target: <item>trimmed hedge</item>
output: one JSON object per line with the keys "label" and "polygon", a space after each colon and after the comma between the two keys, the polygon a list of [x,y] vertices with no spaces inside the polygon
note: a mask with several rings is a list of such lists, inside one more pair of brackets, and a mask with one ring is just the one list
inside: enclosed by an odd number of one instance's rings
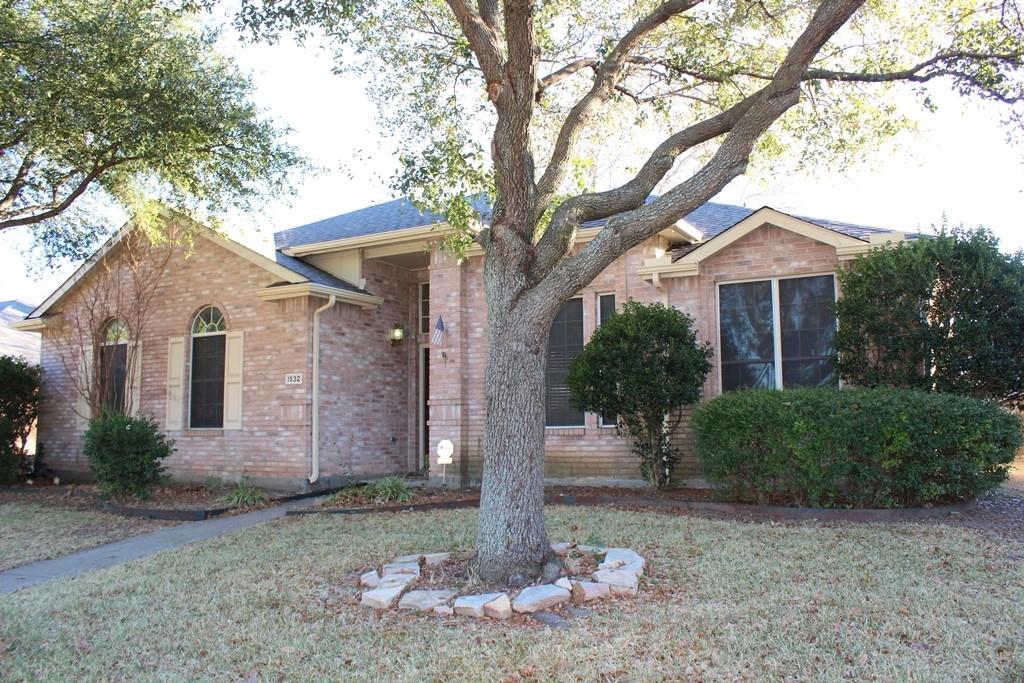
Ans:
{"label": "trimmed hedge", "polygon": [[896,389],[857,389],[851,388],[731,392],[700,405],[694,416],[696,447],[706,478],[724,486],[733,499],[766,504],[826,507],[894,508],[946,503],[971,499],[1003,482],[1022,442],[1021,419],[992,403],[961,396]]}

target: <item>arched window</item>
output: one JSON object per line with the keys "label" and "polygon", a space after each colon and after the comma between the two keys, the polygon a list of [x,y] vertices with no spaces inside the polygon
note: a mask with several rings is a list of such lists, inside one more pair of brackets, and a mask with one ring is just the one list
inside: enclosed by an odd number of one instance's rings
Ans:
{"label": "arched window", "polygon": [[112,319],[104,325],[100,335],[99,374],[100,405],[104,410],[121,413],[126,411],[126,387],[128,376],[128,353],[129,331],[127,326],[119,319]]}
{"label": "arched window", "polygon": [[190,428],[222,428],[224,423],[225,359],[227,324],[220,310],[212,306],[207,306],[200,311],[194,319],[191,332],[192,340],[190,398]]}

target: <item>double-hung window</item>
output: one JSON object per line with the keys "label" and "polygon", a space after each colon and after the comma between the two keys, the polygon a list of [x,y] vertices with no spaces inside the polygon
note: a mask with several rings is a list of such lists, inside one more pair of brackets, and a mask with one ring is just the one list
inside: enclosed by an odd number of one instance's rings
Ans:
{"label": "double-hung window", "polygon": [[419,307],[418,313],[419,329],[420,334],[429,334],[431,330],[430,312],[429,305],[430,301],[429,294],[430,286],[428,282],[419,283],[418,289],[419,293],[418,299]]}
{"label": "double-hung window", "polygon": [[802,277],[782,278],[719,285],[720,364],[723,391],[748,388],[786,388],[836,386],[834,340],[836,324],[833,307],[835,300],[835,283],[833,274]]}

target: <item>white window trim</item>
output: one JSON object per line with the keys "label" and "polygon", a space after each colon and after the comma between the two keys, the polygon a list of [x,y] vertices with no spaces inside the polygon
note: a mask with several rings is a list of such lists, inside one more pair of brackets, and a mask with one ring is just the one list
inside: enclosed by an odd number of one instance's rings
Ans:
{"label": "white window trim", "polygon": [[[779,281],[824,276],[828,275],[833,277],[834,300],[838,300],[839,295],[838,286],[838,279],[835,271],[822,271],[781,276],[761,277],[755,277],[740,279],[725,280],[715,283],[715,324],[717,363],[717,390],[719,395],[724,394],[724,389],[722,373],[722,361],[720,290],[723,285],[770,281],[772,294],[773,334],[773,359],[775,379],[775,390],[780,390],[785,388],[782,381],[781,308],[779,293]],[[836,323],[837,330],[839,322],[837,318]]]}
{"label": "white window trim", "polygon": [[[545,429],[586,429],[586,411],[584,413],[583,423],[576,425],[545,425]],[[586,336],[586,307],[585,304],[582,308],[583,314],[583,325],[584,337]],[[582,295],[578,295],[566,300],[566,304],[570,301],[578,299],[580,300],[584,299]],[[586,345],[588,339],[584,338],[584,346]],[[545,393],[546,391],[546,377],[545,379]],[[546,412],[546,403],[545,405],[545,414]],[[546,413],[545,415],[545,422],[546,424]]]}
{"label": "white window trim", "polygon": [[[424,302],[423,289],[430,286],[430,281],[425,282],[421,282],[417,284],[417,303],[418,307],[417,326],[417,332],[420,334],[431,334],[431,328],[429,316],[426,321],[427,327],[426,331],[423,330],[424,317],[423,304]],[[430,299],[429,295],[425,298],[429,304]]]}

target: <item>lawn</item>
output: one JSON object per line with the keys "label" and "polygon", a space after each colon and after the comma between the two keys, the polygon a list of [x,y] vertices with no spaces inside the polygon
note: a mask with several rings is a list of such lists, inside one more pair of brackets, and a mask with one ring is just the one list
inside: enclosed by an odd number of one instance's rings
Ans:
{"label": "lawn", "polygon": [[13,680],[494,681],[835,680],[1017,680],[1024,669],[1024,546],[962,528],[913,525],[831,527],[761,524],[614,510],[550,508],[551,537],[634,547],[650,559],[640,597],[599,602],[592,616],[576,619],[568,631],[551,630],[519,616],[509,623],[392,613],[379,614],[358,606],[357,575],[371,565],[404,552],[471,548],[476,511],[470,510],[347,517],[326,515],[292,518],[165,555],[0,598],[0,676]]}
{"label": "lawn", "polygon": [[4,570],[39,560],[47,559],[118,540],[129,536],[159,528],[161,523],[148,520],[121,517],[116,515],[98,512],[78,510],[49,504],[7,502],[0,504],[0,570]]}

